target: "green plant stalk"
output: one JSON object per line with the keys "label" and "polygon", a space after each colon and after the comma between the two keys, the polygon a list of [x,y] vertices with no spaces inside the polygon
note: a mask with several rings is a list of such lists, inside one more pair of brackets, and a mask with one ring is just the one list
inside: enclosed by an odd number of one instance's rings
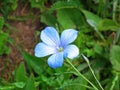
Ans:
{"label": "green plant stalk", "polygon": [[83,75],[77,70],[68,58],[66,60],[72,67],[77,73],[77,74],[87,81],[91,86],[94,86],[92,87],[96,90],[99,90],[96,86]]}
{"label": "green plant stalk", "polygon": [[117,73],[113,81],[112,80],[112,84],[110,90],[113,90],[116,82],[117,81],[119,77]]}
{"label": "green plant stalk", "polygon": [[93,70],[92,69],[89,63],[88,64],[88,65],[95,79],[101,88],[103,90],[104,90],[102,86],[96,77]]}
{"label": "green plant stalk", "polygon": [[113,21],[117,22],[116,21],[116,12],[118,1],[119,0],[114,0],[113,7],[113,17],[112,15]]}
{"label": "green plant stalk", "polygon": [[7,20],[8,13],[7,6],[7,0],[4,0],[3,13],[3,17],[4,15],[5,20]]}
{"label": "green plant stalk", "polygon": [[88,58],[83,55],[82,55],[85,60],[87,63],[94,77],[101,89],[102,90],[104,90],[102,86],[96,77],[95,74],[90,65]]}
{"label": "green plant stalk", "polygon": [[94,29],[99,36],[100,36],[101,40],[103,40],[105,42],[104,36],[100,33],[102,32],[98,32],[100,31],[95,27]]}

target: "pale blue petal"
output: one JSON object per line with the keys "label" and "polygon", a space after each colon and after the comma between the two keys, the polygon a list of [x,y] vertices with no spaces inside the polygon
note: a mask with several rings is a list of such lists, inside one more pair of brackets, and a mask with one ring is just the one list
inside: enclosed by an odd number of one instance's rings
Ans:
{"label": "pale blue petal", "polygon": [[35,48],[35,56],[38,57],[43,57],[48,55],[53,54],[57,52],[55,48],[47,45],[48,44],[42,43],[38,43]]}
{"label": "pale blue petal", "polygon": [[77,46],[73,45],[69,45],[65,48],[64,53],[64,57],[67,58],[73,59],[74,58],[78,56],[79,54],[79,50]]}
{"label": "pale blue petal", "polygon": [[47,27],[42,31],[41,32],[41,40],[45,43],[51,46],[58,46],[60,42],[59,37],[59,35],[55,28],[51,27]]}
{"label": "pale blue petal", "polygon": [[48,58],[48,65],[52,68],[57,68],[62,66],[63,62],[63,52],[58,53],[54,54]]}
{"label": "pale blue petal", "polygon": [[73,29],[66,29],[68,30],[64,30],[61,35],[61,45],[64,46],[68,45],[68,44],[73,42],[77,37],[78,33],[79,32]]}

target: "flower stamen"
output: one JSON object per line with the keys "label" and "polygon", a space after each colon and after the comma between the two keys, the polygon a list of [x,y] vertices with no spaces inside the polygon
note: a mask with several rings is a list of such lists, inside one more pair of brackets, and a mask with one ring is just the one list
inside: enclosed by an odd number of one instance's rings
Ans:
{"label": "flower stamen", "polygon": [[59,51],[57,52],[62,52],[63,50],[62,46],[61,48],[60,46],[57,50]]}

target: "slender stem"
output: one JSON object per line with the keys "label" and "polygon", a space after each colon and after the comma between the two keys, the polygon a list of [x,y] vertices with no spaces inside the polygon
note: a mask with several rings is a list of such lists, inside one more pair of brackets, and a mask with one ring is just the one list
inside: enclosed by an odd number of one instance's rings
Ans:
{"label": "slender stem", "polygon": [[96,77],[95,74],[90,65],[88,58],[86,57],[82,54],[83,57],[87,63],[94,77],[101,89],[102,90],[104,90],[102,86]]}
{"label": "slender stem", "polygon": [[116,82],[117,81],[119,77],[117,73],[113,81],[112,80],[112,84],[110,90],[113,90]]}
{"label": "slender stem", "polygon": [[102,86],[99,82],[95,75],[95,74],[91,67],[89,63],[88,64],[88,65],[95,79],[101,88],[103,90],[104,90]]}
{"label": "slender stem", "polygon": [[78,74],[80,76],[84,79],[92,86],[93,86],[95,90],[98,90],[96,86],[91,82],[83,75],[76,69],[69,59],[66,59],[67,61]]}
{"label": "slender stem", "polygon": [[113,7],[113,19],[116,23],[116,12],[118,0],[114,0]]}

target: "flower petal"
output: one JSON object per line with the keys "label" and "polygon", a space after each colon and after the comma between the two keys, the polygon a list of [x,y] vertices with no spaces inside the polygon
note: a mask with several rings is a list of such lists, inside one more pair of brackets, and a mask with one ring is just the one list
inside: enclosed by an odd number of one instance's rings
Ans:
{"label": "flower petal", "polygon": [[68,29],[64,31],[63,31],[61,35],[61,42],[62,46],[65,46],[74,41],[77,37],[78,31],[77,31],[73,29]]}
{"label": "flower petal", "polygon": [[52,68],[57,68],[62,66],[63,62],[63,52],[58,53],[54,54],[48,58],[48,65]]}
{"label": "flower petal", "polygon": [[55,48],[47,45],[48,44],[42,43],[38,43],[35,48],[35,56],[38,57],[43,57],[57,52]]}
{"label": "flower petal", "polygon": [[79,50],[77,46],[73,45],[69,45],[65,48],[64,53],[64,57],[67,58],[65,57],[72,59],[78,56],[79,54]]}
{"label": "flower petal", "polygon": [[45,43],[52,46],[58,46],[60,41],[59,38],[59,37],[58,33],[55,28],[51,27],[46,27],[41,33],[41,40]]}

